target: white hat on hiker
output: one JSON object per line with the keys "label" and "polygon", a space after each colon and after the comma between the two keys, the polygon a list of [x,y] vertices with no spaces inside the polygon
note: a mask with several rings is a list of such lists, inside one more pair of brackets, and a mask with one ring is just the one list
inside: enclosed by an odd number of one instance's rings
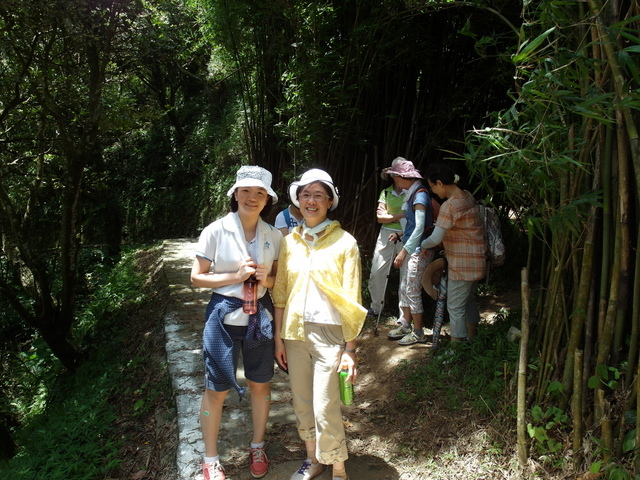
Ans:
{"label": "white hat on hiker", "polygon": [[297,195],[298,188],[304,186],[317,182],[323,183],[329,187],[333,195],[333,202],[330,211],[332,211],[337,207],[339,200],[338,190],[333,183],[331,176],[323,170],[319,169],[311,169],[303,174],[299,181],[294,181],[289,187],[289,194],[291,201],[296,207],[300,207]]}
{"label": "white hat on hiker", "polygon": [[231,197],[237,188],[244,187],[261,187],[265,189],[269,195],[273,198],[273,202],[277,202],[278,197],[274,190],[271,188],[272,174],[267,170],[258,166],[241,166],[238,170],[236,176],[236,181],[227,193],[227,196]]}

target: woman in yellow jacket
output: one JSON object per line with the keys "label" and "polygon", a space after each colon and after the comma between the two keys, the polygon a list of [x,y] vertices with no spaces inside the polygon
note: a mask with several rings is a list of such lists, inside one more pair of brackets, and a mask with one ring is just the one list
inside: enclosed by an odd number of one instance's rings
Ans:
{"label": "woman in yellow jacket", "polygon": [[348,380],[356,380],[356,338],[365,322],[366,310],[361,304],[361,267],[359,250],[356,240],[340,227],[339,222],[327,218],[328,212],[336,208],[339,200],[338,193],[330,176],[322,170],[311,169],[289,187],[289,193],[292,203],[300,208],[305,221],[283,239],[279,259],[279,265],[273,292],[275,311],[275,353],[278,363],[288,368],[299,435],[305,442],[308,457],[290,480],[308,480],[319,475],[328,464],[333,466],[333,480],[347,480],[345,461],[348,457],[341,414],[339,390],[339,371],[342,364],[348,365]]}

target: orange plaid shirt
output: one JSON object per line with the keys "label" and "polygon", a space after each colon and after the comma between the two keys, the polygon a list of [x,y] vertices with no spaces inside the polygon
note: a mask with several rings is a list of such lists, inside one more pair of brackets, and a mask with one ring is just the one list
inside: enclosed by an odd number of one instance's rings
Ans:
{"label": "orange plaid shirt", "polygon": [[448,277],[453,280],[460,280],[471,281],[478,280],[484,277],[486,272],[486,244],[484,231],[476,202],[472,195],[466,189],[464,198],[449,198],[442,204],[435,224],[446,230],[443,240],[448,266]]}

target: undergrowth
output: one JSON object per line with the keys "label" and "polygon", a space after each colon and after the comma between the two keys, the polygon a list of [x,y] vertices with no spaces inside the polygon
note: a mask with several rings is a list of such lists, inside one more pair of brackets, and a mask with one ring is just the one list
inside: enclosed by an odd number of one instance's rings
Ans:
{"label": "undergrowth", "polygon": [[491,413],[497,408],[511,408],[502,401],[507,398],[508,392],[512,385],[518,354],[518,343],[508,340],[505,333],[519,322],[519,311],[500,312],[492,324],[482,324],[476,337],[472,342],[459,344],[443,341],[429,361],[406,362],[401,368],[401,373],[406,376],[405,388],[397,393],[397,399],[401,404],[414,405],[435,397],[447,398],[446,407],[453,411],[463,407],[471,407],[480,413]]}
{"label": "undergrowth", "polygon": [[[104,478],[105,473],[116,467],[120,461],[118,453],[123,439],[111,433],[118,414],[117,407],[112,402],[114,395],[121,387],[122,375],[131,360],[123,354],[122,345],[128,331],[127,320],[132,311],[142,308],[149,299],[145,293],[145,278],[137,270],[136,264],[138,252],[132,252],[124,255],[121,261],[108,272],[103,272],[101,281],[78,315],[80,319],[77,330],[83,332],[82,341],[87,347],[87,359],[74,374],[63,372],[58,374],[51,383],[44,388],[43,407],[31,415],[25,415],[23,425],[13,433],[19,448],[14,458],[0,462],[0,477],[15,480],[78,480]],[[41,345],[33,361],[52,360]]]}

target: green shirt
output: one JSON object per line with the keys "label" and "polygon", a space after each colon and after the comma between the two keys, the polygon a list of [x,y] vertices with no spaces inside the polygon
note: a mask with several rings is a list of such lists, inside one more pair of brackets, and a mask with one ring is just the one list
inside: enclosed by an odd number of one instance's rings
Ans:
{"label": "green shirt", "polygon": [[[394,190],[394,186],[392,185],[381,191],[378,203],[382,203],[386,205],[387,212],[392,215],[401,212],[405,197],[404,193],[397,194]],[[392,222],[384,225],[385,228],[398,231],[403,231],[400,222]]]}

